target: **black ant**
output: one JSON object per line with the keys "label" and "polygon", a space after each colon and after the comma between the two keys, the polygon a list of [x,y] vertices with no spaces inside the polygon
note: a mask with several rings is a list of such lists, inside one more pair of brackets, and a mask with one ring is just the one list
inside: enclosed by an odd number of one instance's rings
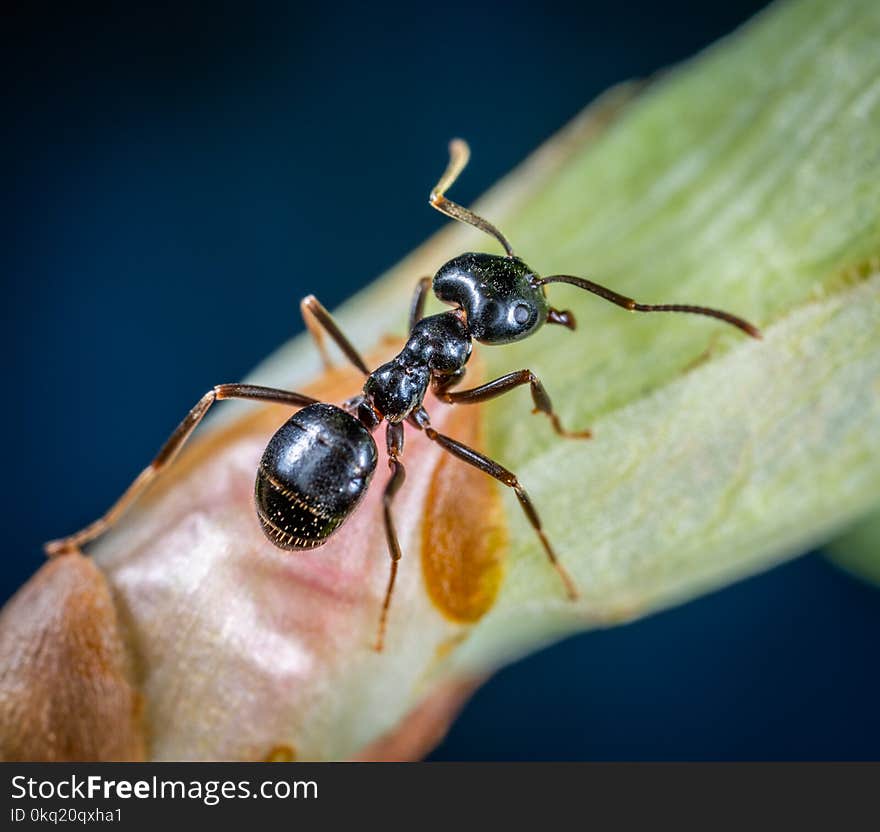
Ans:
{"label": "black ant", "polygon": [[[506,256],[466,252],[443,265],[434,277],[420,280],[411,305],[408,340],[397,356],[372,372],[314,295],[300,304],[305,321],[323,353],[322,332],[326,332],[366,379],[361,393],[336,407],[298,393],[246,384],[221,384],[208,391],[182,421],[156,456],[105,515],[71,536],[45,544],[50,556],[77,549],[105,532],[174,458],[214,402],[225,399],[243,399],[285,404],[299,409],[271,438],[260,461],[255,484],[256,510],[263,532],[274,545],[285,550],[311,549],[323,545],[354,511],[366,492],[377,466],[378,452],[372,434],[385,420],[387,457],[391,475],[383,494],[384,525],[392,564],[379,622],[375,650],[381,650],[401,552],[391,510],[394,497],[404,482],[404,422],[421,431],[444,450],[513,489],[526,516],[571,599],[577,599],[577,588],[552,549],[535,507],[514,473],[477,451],[435,430],[422,403],[429,389],[447,404],[474,404],[494,398],[528,383],[536,412],[546,414],[558,435],[588,439],[590,431],[564,431],[540,380],[525,368],[471,389],[452,391],[463,379],[474,340],[487,345],[505,345],[530,336],[547,322],[575,330],[574,315],[548,306],[544,286],[553,283],[569,283],[631,311],[696,313],[720,319],[759,339],[761,333],[749,323],[724,311],[689,305],[644,305],[583,278],[557,275],[542,278],[516,255],[506,238],[489,222],[444,196],[470,159],[467,143],[453,139],[448,167],[430,195],[430,204],[446,216],[471,225],[493,236],[505,248]],[[429,287],[437,298],[455,307],[450,311],[422,317]]]}

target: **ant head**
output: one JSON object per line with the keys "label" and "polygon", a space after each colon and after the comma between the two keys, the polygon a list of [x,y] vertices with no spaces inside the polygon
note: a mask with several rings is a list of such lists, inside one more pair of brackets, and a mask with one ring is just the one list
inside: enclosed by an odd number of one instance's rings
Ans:
{"label": "ant head", "polygon": [[499,345],[514,342],[529,336],[547,321],[550,312],[543,289],[536,274],[520,258],[479,253],[467,253],[454,258],[441,267],[433,279],[433,291],[440,300],[463,308],[467,316],[467,327],[472,338],[484,344]]}
{"label": "ant head", "polygon": [[567,283],[597,295],[630,311],[649,312],[682,312],[714,317],[738,328],[752,337],[761,338],[761,332],[747,321],[722,310],[686,304],[643,304],[587,279],[566,275],[557,275],[541,278],[516,256],[508,240],[495,226],[477,214],[446,198],[445,191],[454,183],[469,160],[469,149],[464,141],[455,138],[450,144],[450,162],[429,197],[430,204],[446,216],[474,227],[495,238],[505,250],[506,256],[470,253],[461,255],[443,265],[433,279],[433,291],[440,300],[459,306],[466,312],[468,331],[472,338],[486,344],[506,344],[529,336],[546,322],[575,330],[576,322],[571,312],[548,307],[543,286],[549,283]]}

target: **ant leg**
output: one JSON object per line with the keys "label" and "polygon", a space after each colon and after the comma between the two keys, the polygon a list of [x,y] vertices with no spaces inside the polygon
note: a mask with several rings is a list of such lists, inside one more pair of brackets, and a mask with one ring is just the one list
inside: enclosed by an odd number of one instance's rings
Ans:
{"label": "ant leg", "polygon": [[337,345],[352,364],[365,375],[369,375],[370,372],[362,358],[355,348],[339,328],[328,311],[314,295],[309,295],[301,301],[300,306],[302,316],[311,335],[316,342],[326,368],[330,369],[332,365],[324,340],[325,331]]}
{"label": "ant leg", "polygon": [[432,376],[431,383],[432,392],[439,398],[445,401],[444,395],[448,390],[457,385],[462,381],[466,374],[466,368],[462,367],[454,372],[447,375],[436,375]]}
{"label": "ant leg", "polygon": [[323,330],[315,319],[307,302],[313,295],[300,301],[300,311],[304,322],[319,352],[325,371],[332,370],[333,364],[325,343]]}
{"label": "ant leg", "polygon": [[[522,508],[528,520],[537,534],[551,564],[558,574],[564,585],[570,600],[576,600],[579,596],[574,582],[559,560],[545,533],[539,516],[527,493],[513,473],[494,461],[475,450],[449,437],[439,433],[428,425],[424,423],[423,427],[428,438],[440,445],[443,449],[464,462],[484,472],[514,490]],[[424,414],[420,413],[420,422],[425,423]]]}
{"label": "ant leg", "polygon": [[419,280],[411,302],[409,324],[409,331],[412,331],[416,323],[422,319],[424,312],[424,307],[432,282],[431,277],[424,277]]}
{"label": "ant leg", "polygon": [[405,469],[398,457],[403,452],[404,430],[402,423],[387,423],[386,440],[389,467],[392,471],[392,475],[385,488],[383,495],[383,503],[384,523],[391,564],[389,579],[380,615],[376,641],[374,647],[378,653],[383,650],[389,609],[396,578],[401,551],[391,511],[392,501],[405,479]]}
{"label": "ant leg", "polygon": [[530,385],[534,406],[533,413],[541,412],[548,416],[556,433],[563,437],[588,439],[592,437],[591,430],[569,431],[563,428],[557,415],[553,409],[551,400],[539,379],[528,368],[513,372],[472,389],[448,393],[442,386],[435,386],[435,394],[443,401],[450,404],[470,404],[490,400],[526,383]]}
{"label": "ant leg", "polygon": [[224,384],[216,386],[207,392],[189,412],[162,447],[154,459],[135,479],[105,514],[78,532],[63,538],[47,542],[43,550],[51,557],[70,551],[76,551],[108,530],[125,512],[136,499],[173,460],[214,402],[225,399],[242,399],[276,403],[299,407],[315,403],[315,399],[298,393],[246,384]]}

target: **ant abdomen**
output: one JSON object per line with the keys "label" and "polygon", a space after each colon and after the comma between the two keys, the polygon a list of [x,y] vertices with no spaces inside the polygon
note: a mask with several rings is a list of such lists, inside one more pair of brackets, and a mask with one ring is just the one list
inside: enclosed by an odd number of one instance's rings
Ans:
{"label": "ant abdomen", "polygon": [[320,546],[345,522],[364,496],[377,465],[377,448],[372,436],[360,421],[336,406],[316,402],[293,415],[274,435],[266,447],[258,468],[255,487],[255,502],[262,530],[274,545],[287,550],[309,549]]}

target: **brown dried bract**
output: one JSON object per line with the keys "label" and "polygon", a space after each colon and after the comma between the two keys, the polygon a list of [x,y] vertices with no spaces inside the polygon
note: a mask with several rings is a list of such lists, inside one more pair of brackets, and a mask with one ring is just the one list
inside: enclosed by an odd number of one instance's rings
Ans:
{"label": "brown dried bract", "polygon": [[145,759],[145,744],[141,718],[141,698],[131,682],[125,648],[119,632],[115,608],[104,576],[88,558],[72,553],[47,562],[10,601],[0,614],[0,759],[7,761],[136,761]]}

